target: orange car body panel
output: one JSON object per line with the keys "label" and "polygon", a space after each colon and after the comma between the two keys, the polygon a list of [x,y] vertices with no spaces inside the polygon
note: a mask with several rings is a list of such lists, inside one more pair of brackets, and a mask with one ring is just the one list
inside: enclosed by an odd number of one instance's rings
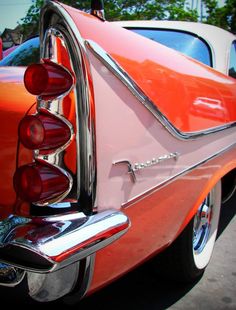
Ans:
{"label": "orange car body panel", "polygon": [[[138,85],[174,127],[181,132],[186,133],[200,132],[226,124],[236,122],[235,100],[236,96],[236,81],[194,60],[189,61],[188,57],[181,55],[162,45],[142,37],[137,40],[137,34],[100,20],[94,17],[67,6],[63,5],[69,13],[84,39],[94,41],[104,49]],[[235,148],[227,151],[224,156],[219,159],[213,159],[177,179],[168,185],[140,196],[130,204],[125,205],[123,211],[131,220],[132,225],[128,232],[120,239],[113,244],[97,252],[93,280],[90,288],[89,294],[106,285],[169,245],[187,225],[197,210],[200,203],[222,176],[236,167]],[[189,189],[190,196],[186,198],[186,185]],[[144,47],[147,53],[143,53]],[[166,59],[170,60],[166,64]],[[185,201],[181,205],[180,201]]]}
{"label": "orange car body panel", "polygon": [[[1,151],[0,171],[1,169],[0,188],[0,193],[1,197],[0,206],[0,213],[3,218],[9,214],[14,212],[16,210],[12,210],[16,207],[16,196],[13,187],[13,176],[17,164],[18,134],[18,125],[20,121],[34,103],[35,101],[35,97],[29,94],[25,89],[23,82],[23,76],[26,69],[22,67],[0,67],[0,118],[1,129],[0,133]],[[32,158],[31,152],[20,149],[21,155],[20,157],[22,162],[30,162]]]}
{"label": "orange car body panel", "polygon": [[[122,211],[132,219],[129,231],[120,239],[113,244],[97,252],[96,257],[93,280],[89,292],[90,294],[118,278],[127,272],[150,258],[169,246],[183,230],[192,218],[198,209],[201,203],[209,192],[220,179],[229,171],[236,168],[236,159],[235,157],[236,147],[224,154],[224,157],[214,159],[208,162],[187,174],[183,175],[175,181],[168,185],[146,194],[138,198],[136,202],[126,206]],[[186,187],[190,194],[186,196]]]}
{"label": "orange car body panel", "polygon": [[[219,126],[226,123],[234,122],[236,119],[235,98],[236,94],[236,83],[235,79],[226,77],[226,76],[197,61],[189,61],[188,57],[184,57],[171,49],[136,34],[129,30],[124,29],[111,23],[107,25],[108,22],[103,22],[94,17],[67,6],[64,6],[70,14],[84,39],[93,40],[103,48],[133,79],[164,115],[179,131],[186,132],[193,132],[200,131]],[[166,58],[170,59],[166,64]],[[147,53],[142,52],[145,49]]]}

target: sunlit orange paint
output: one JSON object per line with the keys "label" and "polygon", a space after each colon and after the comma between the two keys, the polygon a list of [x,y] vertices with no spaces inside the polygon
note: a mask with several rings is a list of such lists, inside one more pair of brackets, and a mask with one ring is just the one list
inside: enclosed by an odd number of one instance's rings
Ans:
{"label": "sunlit orange paint", "polygon": [[[235,107],[236,89],[236,83],[235,79],[227,77],[207,66],[183,56],[168,48],[162,45],[140,36],[139,35],[108,22],[104,22],[94,17],[67,6],[63,5],[70,14],[84,39],[93,40],[103,48],[134,80],[145,93],[176,128],[183,132],[193,132],[207,129],[236,121],[236,111]],[[206,99],[196,110],[196,103],[199,97]],[[218,112],[218,118],[213,117]],[[168,63],[165,61],[168,57]]]}
{"label": "sunlit orange paint", "polygon": [[[21,119],[35,102],[35,97],[31,95],[25,90],[23,82],[23,75],[25,71],[25,68],[8,67],[2,67],[0,70],[0,125],[1,123],[0,140],[1,149],[0,158],[0,168],[1,172],[0,183],[0,194],[1,198],[0,205],[0,218],[7,216],[13,210],[16,198],[12,183],[13,177],[17,163],[18,132],[18,125]],[[19,148],[21,161],[25,163],[32,160],[32,152]]]}
{"label": "sunlit orange paint", "polygon": [[[140,37],[137,41],[137,34],[100,20],[87,14],[63,5],[72,17],[83,38],[92,40],[101,46],[130,76],[170,122],[179,130],[183,132],[191,132],[202,131],[236,121],[235,99],[236,95],[236,81],[196,61],[192,60],[148,39]],[[88,295],[111,282],[171,244],[193,217],[201,202],[216,183],[229,171],[236,167],[235,148],[233,148],[221,157],[209,161],[181,176],[166,186],[152,190],[134,203],[123,210],[131,220],[131,228],[121,239],[96,253],[96,259],[92,283]],[[186,187],[190,194],[186,196]]]}
{"label": "sunlit orange paint", "polygon": [[[226,153],[224,157],[214,159],[202,165],[177,179],[166,186],[155,191],[152,191],[134,204],[123,210],[131,220],[131,227],[127,233],[120,239],[114,243],[96,253],[96,260],[93,279],[89,293],[93,292],[118,278],[128,271],[147,260],[151,257],[171,244],[189,222],[201,203],[212,188],[221,178],[225,174],[236,167],[236,161],[235,156],[236,148],[234,147]],[[185,195],[187,187],[189,195]]]}

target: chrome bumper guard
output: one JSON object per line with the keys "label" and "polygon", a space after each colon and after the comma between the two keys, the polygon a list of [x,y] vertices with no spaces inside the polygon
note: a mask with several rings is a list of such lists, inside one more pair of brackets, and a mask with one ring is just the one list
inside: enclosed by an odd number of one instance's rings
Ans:
{"label": "chrome bumper guard", "polygon": [[128,217],[120,211],[108,210],[87,217],[84,213],[74,213],[57,216],[26,218],[12,215],[0,223],[0,262],[15,266],[27,271],[42,273],[46,273],[54,271],[74,263],[88,256],[116,240],[128,230],[130,223]]}

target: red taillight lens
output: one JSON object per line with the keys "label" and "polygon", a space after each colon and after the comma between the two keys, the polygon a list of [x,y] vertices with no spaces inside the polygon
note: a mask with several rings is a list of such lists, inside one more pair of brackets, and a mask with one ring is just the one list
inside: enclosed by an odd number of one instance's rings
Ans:
{"label": "red taillight lens", "polygon": [[68,142],[71,136],[71,132],[69,127],[62,121],[58,118],[50,116],[43,114],[36,115],[31,115],[24,117],[21,121],[19,125],[19,137],[21,142],[26,148],[31,149],[54,149],[59,147],[63,145]]}
{"label": "red taillight lens", "polygon": [[73,84],[73,80],[71,75],[62,67],[56,64],[52,63],[46,63],[42,64],[33,64],[28,67],[25,72],[24,79],[24,83],[26,88],[30,93],[34,95],[51,96],[57,96],[69,90]]}
{"label": "red taillight lens", "polygon": [[44,165],[40,163],[34,163],[19,167],[16,171],[14,177],[14,187],[16,192],[21,199],[28,202],[35,202],[33,203],[42,202],[45,200],[49,201],[54,198],[58,197],[67,191],[68,191],[70,184],[68,177],[55,167]]}

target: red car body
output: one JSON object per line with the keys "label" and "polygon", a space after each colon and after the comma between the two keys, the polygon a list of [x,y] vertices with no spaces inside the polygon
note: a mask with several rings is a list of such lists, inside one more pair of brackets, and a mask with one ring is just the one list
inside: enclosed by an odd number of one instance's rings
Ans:
{"label": "red car body", "polygon": [[[210,259],[216,237],[221,201],[231,195],[235,185],[236,151],[235,141],[236,133],[236,80],[166,47],[102,19],[102,15],[93,16],[56,2],[49,2],[41,11],[41,64],[30,66],[25,74],[25,68],[2,68],[0,84],[0,140],[1,144],[0,213],[0,259],[1,263],[0,284],[18,286],[24,277],[28,280],[29,295],[36,300],[42,302],[63,298],[79,299],[110,283],[144,261],[176,243],[182,245],[190,239],[190,250],[184,250],[179,254],[181,267],[186,270],[186,279],[196,279],[205,269]],[[52,287],[55,280],[58,285]]]}

